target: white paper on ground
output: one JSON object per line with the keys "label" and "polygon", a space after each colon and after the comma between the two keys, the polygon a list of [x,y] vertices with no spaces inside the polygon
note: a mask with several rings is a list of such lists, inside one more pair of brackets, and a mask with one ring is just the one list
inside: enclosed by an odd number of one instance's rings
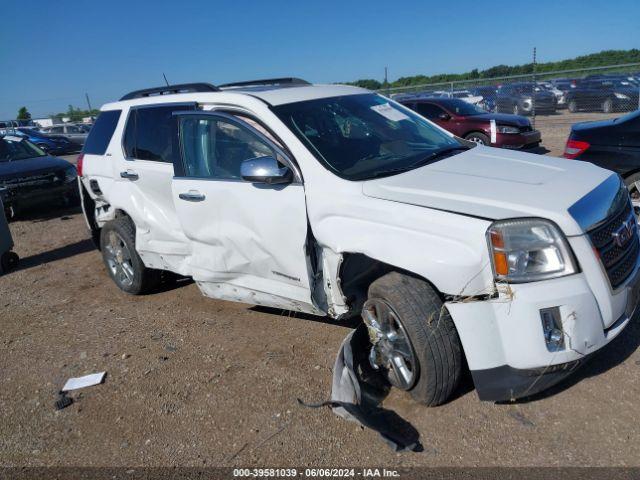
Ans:
{"label": "white paper on ground", "polygon": [[63,388],[62,387],[62,391],[69,391],[96,385],[101,384],[107,372],[101,372],[99,373],[92,374],[81,377],[72,378],[68,379]]}
{"label": "white paper on ground", "polygon": [[376,105],[369,108],[379,114],[392,121],[396,121],[407,120],[409,117],[402,112],[396,109],[388,103],[384,103],[386,104]]}

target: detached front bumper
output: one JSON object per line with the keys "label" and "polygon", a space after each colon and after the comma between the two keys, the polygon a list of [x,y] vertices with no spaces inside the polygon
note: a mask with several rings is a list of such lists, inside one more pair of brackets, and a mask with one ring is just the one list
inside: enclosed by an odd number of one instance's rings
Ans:
{"label": "detached front bumper", "polygon": [[[640,280],[640,263],[636,263],[634,274],[611,296],[616,304],[622,305],[621,311],[610,313],[616,317],[605,318],[584,273],[577,274],[562,278],[526,284],[501,285],[499,298],[473,302],[450,302],[446,304],[457,328],[480,400],[497,401],[511,400],[536,394],[559,382],[575,371],[591,356],[611,341],[627,326],[638,304],[638,287]],[[564,339],[564,347],[554,350],[549,347],[544,334],[541,311],[557,307]]]}

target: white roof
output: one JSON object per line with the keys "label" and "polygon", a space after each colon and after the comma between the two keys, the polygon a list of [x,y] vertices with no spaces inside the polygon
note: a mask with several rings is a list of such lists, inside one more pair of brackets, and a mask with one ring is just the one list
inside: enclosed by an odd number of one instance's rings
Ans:
{"label": "white roof", "polygon": [[[260,98],[273,106],[315,99],[357,94],[370,93],[370,91],[362,88],[342,85],[310,85],[306,86],[302,86],[278,88],[269,88],[258,90],[247,89],[245,92]],[[232,90],[242,92],[242,88]]]}
{"label": "white roof", "polygon": [[218,92],[193,92],[150,96],[109,103],[102,106],[102,111],[114,108],[119,108],[123,105],[151,105],[159,103],[176,102],[184,101],[188,102],[193,101],[205,103],[218,101],[223,96],[225,101],[229,101],[235,95],[247,95],[261,99],[273,106],[315,99],[367,93],[372,93],[368,90],[357,87],[342,85],[305,85],[288,87],[274,86],[253,86],[223,88]]}

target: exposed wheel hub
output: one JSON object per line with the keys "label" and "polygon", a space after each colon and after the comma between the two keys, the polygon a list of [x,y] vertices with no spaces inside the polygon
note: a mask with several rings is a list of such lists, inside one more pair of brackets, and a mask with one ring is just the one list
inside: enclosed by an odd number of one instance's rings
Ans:
{"label": "exposed wheel hub", "polygon": [[363,307],[363,318],[368,329],[370,341],[373,345],[369,358],[371,365],[376,369],[384,369],[387,379],[392,385],[403,390],[408,390],[413,386],[417,377],[417,363],[413,349],[408,336],[397,314],[387,302],[381,299],[369,299]]}

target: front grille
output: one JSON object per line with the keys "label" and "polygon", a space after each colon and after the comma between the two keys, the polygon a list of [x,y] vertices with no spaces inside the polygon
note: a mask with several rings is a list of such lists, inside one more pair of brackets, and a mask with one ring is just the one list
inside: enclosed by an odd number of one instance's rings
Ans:
{"label": "front grille", "polygon": [[[629,202],[625,202],[623,207],[612,215],[602,224],[587,233],[599,256],[601,262],[606,272],[611,285],[614,289],[621,285],[627,279],[634,269],[640,250],[640,239],[637,232],[637,226],[634,215]],[[631,221],[632,231],[630,237],[620,244],[616,241],[615,235],[627,221]]]}

